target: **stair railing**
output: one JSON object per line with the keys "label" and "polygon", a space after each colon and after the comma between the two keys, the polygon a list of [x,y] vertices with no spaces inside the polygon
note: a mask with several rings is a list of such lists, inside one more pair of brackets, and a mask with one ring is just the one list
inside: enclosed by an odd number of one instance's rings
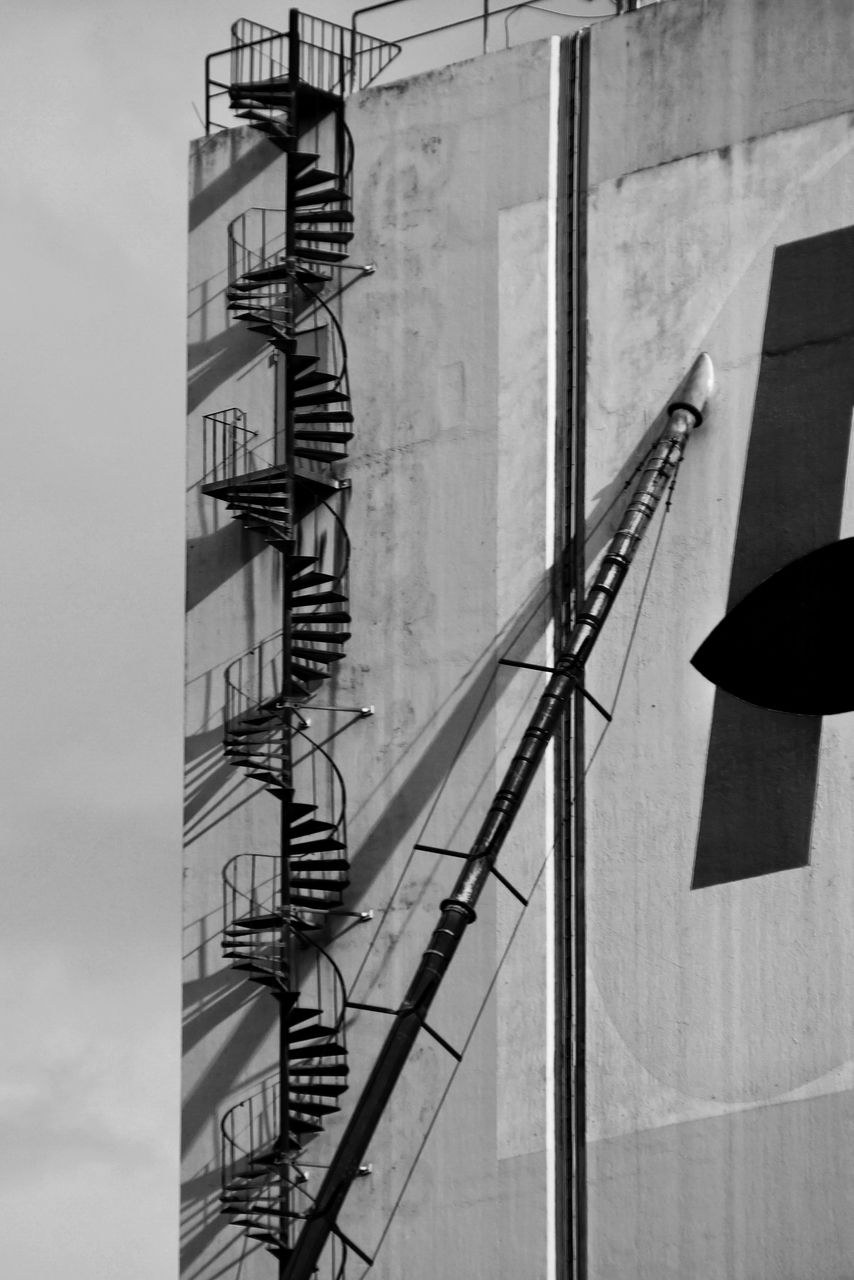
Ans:
{"label": "stair railing", "polygon": [[253,445],[258,433],[249,429],[245,412],[237,406],[203,415],[203,483],[218,483],[258,469],[255,459],[255,452],[263,442]]}
{"label": "stair railing", "polygon": [[[400,53],[400,46],[292,9],[288,32],[282,32],[247,19],[240,19],[232,25],[230,46],[207,55],[205,65],[205,134],[227,127],[213,120],[212,104],[227,95],[231,85],[262,82],[287,77],[291,65],[297,65],[299,81],[328,94],[339,96],[365,88]],[[296,34],[299,52],[292,62],[292,33]]]}

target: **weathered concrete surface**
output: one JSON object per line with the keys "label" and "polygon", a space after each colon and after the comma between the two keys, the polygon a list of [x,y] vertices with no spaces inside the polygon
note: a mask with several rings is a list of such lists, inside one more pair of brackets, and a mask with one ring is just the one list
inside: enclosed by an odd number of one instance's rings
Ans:
{"label": "weathered concrete surface", "polygon": [[[353,885],[346,906],[375,911],[371,923],[335,920],[326,939],[355,999],[394,1007],[402,997],[460,863],[412,850],[415,842],[467,849],[542,686],[535,673],[497,668],[498,656],[549,662],[554,515],[554,179],[557,42],[544,42],[365,93],[347,106],[355,142],[353,263],[375,262],[376,274],[349,282],[343,300],[356,434],[344,472],[352,481],[345,518],[353,547],[348,584],[353,638],[317,702],[346,708],[374,704],[374,717],[307,709],[313,734],[328,744],[346,781]],[[368,1155],[374,1174],[355,1183],[341,1222],[350,1236],[377,1260],[371,1276],[432,1280],[438,1275],[543,1280],[553,1275],[553,789],[548,767],[532,790],[501,866],[531,901],[527,909],[490,885],[430,1020],[465,1056],[459,1068],[426,1034],[421,1037]],[[201,415],[233,403],[269,422],[272,380],[262,355],[224,325],[225,223],[244,207],[281,204],[281,163],[249,159],[250,133],[203,143],[195,160],[198,223],[191,253],[193,381],[189,471],[191,520],[188,731],[212,777],[199,836],[192,827],[187,864],[188,989],[198,1046],[188,1049],[186,1082],[199,1121],[187,1149],[188,1275],[212,1280],[242,1255],[240,1235],[214,1215],[216,1111],[275,1061],[262,996],[253,996],[254,1013],[231,1007],[254,994],[224,971],[216,937],[221,866],[232,853],[275,840],[276,805],[217,762],[222,668],[235,654],[277,627],[276,555],[242,538],[199,492]],[[321,1165],[330,1153],[387,1028],[384,1016],[361,1012],[348,1027],[352,1089],[306,1158]],[[272,1275],[274,1263],[261,1251],[242,1262],[242,1280]]]}
{"label": "weathered concrete surface", "polygon": [[[849,0],[819,0],[783,7],[775,0],[666,0],[641,11],[594,27],[591,32],[593,60],[609,73],[592,77],[590,95],[591,148],[589,181],[593,184],[697,153],[709,151],[832,116],[851,109],[850,67],[854,53],[854,27]],[[653,114],[639,108],[643,102]]]}
{"label": "weathered concrete surface", "polygon": [[[351,102],[348,118],[356,143],[353,261],[375,261],[378,270],[347,293],[345,311],[359,433],[350,458],[353,638],[338,680],[338,700],[375,703],[377,716],[341,736],[338,757],[354,790],[351,824],[356,895],[379,919],[342,937],[336,948],[361,1000],[394,1005],[401,998],[460,864],[411,850],[414,841],[465,850],[479,825],[539,688],[535,675],[495,668],[498,656],[547,661],[553,526],[553,313],[549,283],[552,248],[550,170],[555,118],[555,44],[545,42],[385,87]],[[501,863],[531,902],[525,913],[505,891],[488,889],[430,1020],[466,1057],[459,1068],[426,1036],[417,1045],[370,1153],[375,1172],[352,1189],[344,1226],[371,1253],[386,1231],[373,1273],[379,1277],[550,1275],[551,1019],[551,783],[545,770]],[[352,1026],[354,1094],[387,1029],[378,1015],[361,1015]]]}
{"label": "weathered concrete surface", "polygon": [[249,427],[264,434],[269,430],[273,381],[263,345],[240,324],[228,324],[225,303],[228,222],[253,204],[280,207],[284,177],[280,152],[247,128],[201,140],[190,151],[190,204],[187,500],[186,773],[184,889],[184,1078],[182,1274],[208,1277],[240,1263],[245,1280],[262,1280],[269,1275],[269,1255],[246,1254],[240,1237],[217,1211],[220,1186],[220,1119],[273,1065],[276,1041],[273,1000],[265,1000],[222,961],[222,868],[235,853],[276,849],[280,806],[222,758],[223,676],[229,661],[280,626],[279,569],[276,556],[259,538],[244,531],[219,502],[200,493],[206,469],[203,416],[237,404],[246,411]]}
{"label": "weathered concrete surface", "polygon": [[[672,510],[648,536],[590,666],[589,686],[616,714],[607,732],[593,716],[588,724],[588,1075],[590,1280],[697,1276],[705,1280],[837,1279],[850,1274],[854,1243],[850,1204],[854,1175],[849,1113],[854,1061],[849,1002],[854,978],[853,865],[850,853],[854,728],[850,714],[823,719],[810,843],[795,869],[691,889],[716,692],[689,664],[690,656],[726,611],[759,373],[774,378],[772,357],[761,358],[771,277],[786,245],[832,235],[849,224],[853,205],[849,5],[674,2],[592,32],[587,435],[588,501],[592,528],[698,349],[712,353],[720,384],[708,421],[689,444]],[[790,473],[803,479],[783,510],[766,494],[766,525],[779,524],[783,549],[792,527],[834,497],[789,445],[772,462],[788,495]],[[846,334],[816,335],[827,349],[828,390],[803,421],[803,457],[821,448],[831,426],[825,414]],[[754,809],[736,834],[748,859],[773,795],[756,793]],[[840,487],[840,537],[854,531],[854,508]],[[799,771],[777,775],[780,803],[803,785]],[[728,786],[737,786],[743,769],[735,742]],[[778,750],[772,712],[768,724],[768,755]],[[807,286],[787,304],[796,318]],[[604,540],[601,528],[591,540],[591,556]]]}

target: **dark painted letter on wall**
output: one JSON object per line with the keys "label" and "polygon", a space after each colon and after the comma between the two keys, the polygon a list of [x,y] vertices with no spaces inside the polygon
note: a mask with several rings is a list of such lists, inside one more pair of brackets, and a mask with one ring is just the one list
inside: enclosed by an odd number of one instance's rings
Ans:
{"label": "dark painted letter on wall", "polygon": [[[854,386],[854,227],[777,247],[774,257],[763,346],[735,545],[728,605],[729,610],[766,578],[795,559],[839,537],[846,477]],[[692,887],[700,888],[801,866],[808,864],[822,719],[771,712],[716,691]]]}

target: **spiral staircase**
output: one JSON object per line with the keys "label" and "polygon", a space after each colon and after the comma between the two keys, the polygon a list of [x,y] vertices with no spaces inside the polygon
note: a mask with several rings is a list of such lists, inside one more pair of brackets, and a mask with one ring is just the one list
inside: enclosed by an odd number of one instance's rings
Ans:
{"label": "spiral staircase", "polygon": [[[275,368],[276,391],[271,431],[258,430],[239,405],[205,415],[205,472],[201,490],[282,557],[282,628],[234,660],[226,670],[223,752],[227,762],[281,804],[279,847],[235,853],[223,870],[222,954],[234,971],[277,1002],[280,1062],[264,1087],[239,1101],[221,1118],[222,1212],[252,1240],[264,1246],[284,1269],[299,1222],[312,1208],[300,1159],[346,1090],[348,1073],[344,1024],[347,994],[340,973],[321,940],[331,913],[342,913],[349,881],[346,830],[346,788],[330,754],[311,739],[302,709],[331,678],[349,639],[345,558],[329,554],[330,538],[312,531],[320,511],[344,526],[330,502],[346,484],[337,473],[353,437],[346,340],[335,307],[353,234],[351,199],[352,141],[344,121],[344,94],[369,82],[398,53],[398,48],[291,9],[287,33],[242,20],[233,26],[231,47],[208,59],[207,120],[213,128],[212,106],[223,104],[284,154],[284,190],[280,208],[247,208],[228,225],[227,314],[268,343]],[[331,1259],[331,1280],[343,1279],[347,1248],[341,1241]],[[216,79],[212,68],[225,58],[228,73]]]}

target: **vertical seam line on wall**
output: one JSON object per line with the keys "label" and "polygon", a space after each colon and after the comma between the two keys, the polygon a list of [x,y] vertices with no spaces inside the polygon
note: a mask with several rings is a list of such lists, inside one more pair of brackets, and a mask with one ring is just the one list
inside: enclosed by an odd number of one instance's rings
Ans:
{"label": "vertical seam line on wall", "polygon": [[[588,31],[582,31],[562,41],[559,118],[560,160],[557,218],[558,251],[555,295],[560,320],[557,349],[559,388],[556,424],[558,438],[557,499],[560,515],[556,526],[554,583],[559,620],[558,649],[565,643],[584,592],[585,564],[584,438],[585,298],[586,116]],[[558,1167],[555,1191],[560,1274],[572,1280],[586,1280],[585,1061],[584,806],[584,716],[582,696],[576,694],[561,726],[556,752],[557,892],[555,901],[557,942],[556,1091]]]}
{"label": "vertical seam line on wall", "polygon": [[[553,553],[553,585],[556,626],[556,658],[566,636],[569,605],[565,567],[568,550],[570,451],[569,435],[572,416],[571,266],[570,223],[571,197],[571,147],[570,143],[572,51],[571,36],[561,41],[558,117],[558,185],[555,215],[556,238],[556,270],[553,288],[558,319],[555,356],[557,368],[555,501],[557,507]],[[555,1138],[557,1165],[554,1187],[555,1242],[559,1276],[572,1280],[572,1226],[574,1218],[571,1171],[571,1037],[569,1017],[568,859],[570,844],[566,825],[567,739],[565,716],[555,737],[555,901],[556,968],[555,1017]]]}
{"label": "vertical seam line on wall", "polygon": [[[559,37],[550,40],[547,239],[547,468],[545,568],[555,562],[562,533],[562,488],[565,403],[563,343],[560,336],[564,326],[562,289],[560,212],[562,203],[562,46]],[[546,941],[545,971],[547,1008],[545,1057],[546,1073],[546,1165],[547,1189],[546,1274],[549,1280],[556,1280],[564,1271],[558,1269],[559,1250],[558,1237],[562,1230],[559,1189],[558,1161],[562,1146],[560,1134],[560,1095],[562,1091],[558,1033],[561,957],[557,887],[561,880],[557,868],[560,819],[557,797],[559,786],[557,765],[558,745],[553,741],[544,780]],[[561,636],[560,598],[553,578],[547,639],[553,654]]]}
{"label": "vertical seam line on wall", "polygon": [[[586,446],[586,339],[587,320],[586,235],[590,30],[575,37],[573,209],[575,282],[573,312],[575,342],[573,443],[574,557],[573,574],[576,599],[583,599],[586,568],[586,491],[585,468]],[[574,700],[572,787],[569,793],[573,806],[573,924],[574,1016],[574,1131],[576,1228],[575,1235],[577,1280],[587,1280],[586,1089],[586,986],[585,803],[584,782],[586,765],[584,731],[585,705],[580,693]]]}

